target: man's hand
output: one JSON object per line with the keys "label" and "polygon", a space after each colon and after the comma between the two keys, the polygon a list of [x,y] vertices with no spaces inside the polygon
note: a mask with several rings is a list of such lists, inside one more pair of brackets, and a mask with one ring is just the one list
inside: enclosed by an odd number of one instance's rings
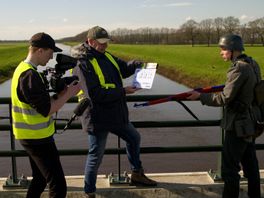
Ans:
{"label": "man's hand", "polygon": [[76,95],[80,90],[80,83],[77,81],[73,81],[72,83],[67,86],[64,90],[59,93],[58,94],[56,98],[52,98],[51,101],[51,106],[50,108],[49,115],[51,115],[59,110],[71,97]]}
{"label": "man's hand", "polygon": [[79,81],[76,80],[74,81],[66,87],[65,91],[69,93],[71,96],[75,96],[80,90],[81,86],[80,88],[80,84]]}
{"label": "man's hand", "polygon": [[126,86],[128,87],[124,87],[125,93],[128,94],[132,94],[136,92],[138,90],[142,88],[138,88],[131,86]]}
{"label": "man's hand", "polygon": [[191,100],[196,100],[200,98],[200,93],[196,91],[191,91],[186,94],[190,94],[191,95],[186,98],[186,99]]}
{"label": "man's hand", "polygon": [[128,62],[128,65],[133,65],[137,68],[142,68],[144,64],[142,61],[136,60],[132,60]]}

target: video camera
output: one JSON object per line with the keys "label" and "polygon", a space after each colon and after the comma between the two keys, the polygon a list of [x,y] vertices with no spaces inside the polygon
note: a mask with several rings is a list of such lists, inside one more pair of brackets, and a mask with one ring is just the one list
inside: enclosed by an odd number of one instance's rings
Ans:
{"label": "video camera", "polygon": [[[48,68],[41,73],[45,82],[46,87],[49,92],[53,92],[58,93],[62,91],[65,87],[73,82],[73,81],[78,80],[79,80],[77,76],[75,76],[63,77],[66,71],[75,67],[77,63],[77,59],[74,58],[70,56],[63,54],[57,54],[56,59],[57,65],[56,63],[55,68],[48,67]],[[50,73],[50,78],[48,81],[48,76]],[[51,87],[53,89],[48,89]]]}

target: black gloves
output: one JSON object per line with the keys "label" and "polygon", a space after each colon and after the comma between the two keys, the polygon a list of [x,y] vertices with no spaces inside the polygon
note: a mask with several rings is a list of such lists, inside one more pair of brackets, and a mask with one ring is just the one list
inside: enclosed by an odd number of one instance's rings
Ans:
{"label": "black gloves", "polygon": [[132,60],[128,62],[128,65],[133,65],[137,68],[139,68],[143,67],[144,63],[142,61],[136,60]]}

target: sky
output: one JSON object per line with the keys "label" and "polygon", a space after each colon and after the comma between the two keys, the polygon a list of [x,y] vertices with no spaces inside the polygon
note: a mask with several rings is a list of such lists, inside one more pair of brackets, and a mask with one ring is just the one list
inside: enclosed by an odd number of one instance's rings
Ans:
{"label": "sky", "polygon": [[199,22],[205,19],[220,17],[224,17],[233,16],[240,19],[241,25],[255,19],[264,17],[264,0],[22,0],[0,0],[1,9],[0,16],[0,40],[28,40],[34,34],[38,32],[45,32],[49,34],[55,39],[57,39],[74,36],[96,25],[102,26],[109,31],[119,28],[124,28],[135,29],[143,27],[158,28],[164,27],[177,29],[184,23],[191,19]]}

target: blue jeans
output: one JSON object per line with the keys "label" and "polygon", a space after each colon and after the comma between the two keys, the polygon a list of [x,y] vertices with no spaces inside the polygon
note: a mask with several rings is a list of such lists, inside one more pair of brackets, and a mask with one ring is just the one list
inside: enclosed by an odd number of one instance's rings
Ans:
{"label": "blue jeans", "polygon": [[103,131],[89,132],[89,152],[87,158],[85,170],[85,182],[84,191],[87,193],[91,193],[96,191],[96,182],[98,169],[102,161],[105,149],[108,133],[110,132],[118,136],[126,142],[126,150],[129,162],[132,170],[140,170],[142,167],[140,159],[140,135],[131,123],[129,123],[123,127],[118,127],[111,129]]}

